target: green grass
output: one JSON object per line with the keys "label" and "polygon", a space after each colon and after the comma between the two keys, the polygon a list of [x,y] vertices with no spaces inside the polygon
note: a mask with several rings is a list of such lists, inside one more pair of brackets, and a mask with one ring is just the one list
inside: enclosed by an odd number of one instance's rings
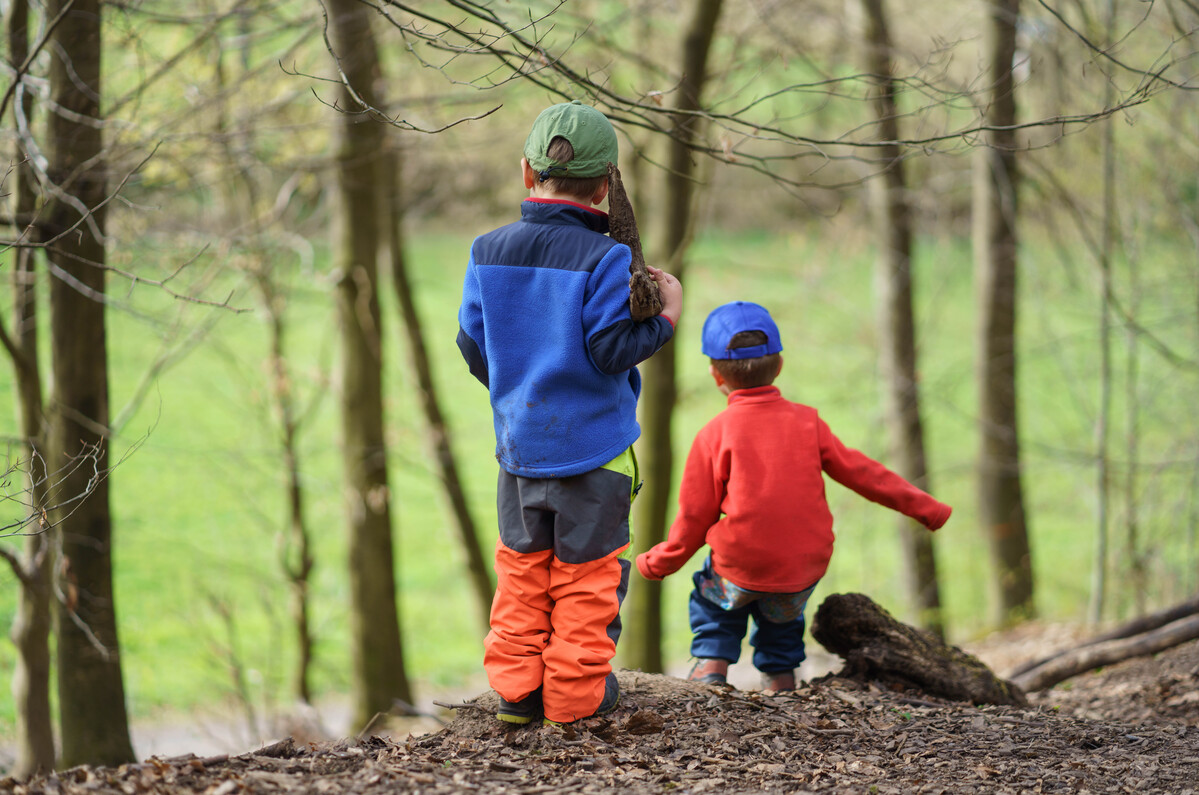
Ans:
{"label": "green grass", "polygon": [[[259,312],[223,313],[207,340],[161,375],[113,447],[121,462],[112,478],[118,610],[130,709],[136,719],[164,710],[227,708],[232,694],[231,651],[260,704],[287,701],[286,683],[294,654],[276,537],[283,513],[282,481],[265,388],[265,331]],[[710,308],[733,297],[759,301],[772,309],[783,331],[786,363],[778,384],[788,398],[816,406],[845,443],[886,460],[873,316],[871,251],[865,243],[796,231],[700,238],[684,280],[686,307],[678,338],[681,396],[673,432],[680,459],[697,429],[724,405],[698,350],[699,327]],[[1033,248],[1024,253],[1020,381],[1027,487],[1039,607],[1047,617],[1080,619],[1089,588],[1096,497],[1092,429],[1097,396],[1097,304],[1092,290],[1073,285],[1068,270]],[[992,627],[987,543],[975,519],[972,468],[975,449],[972,280],[968,245],[928,240],[919,251],[917,294],[922,390],[933,492],[956,510],[936,539],[948,622],[955,639],[972,638]],[[390,296],[386,293],[387,405],[400,605],[409,671],[420,692],[480,683],[482,630],[462,575],[462,556],[430,457],[419,404]],[[318,643],[314,679],[319,694],[344,693],[348,687],[348,614],[336,397],[328,383],[338,347],[329,283],[320,275],[296,274],[289,310],[295,389],[306,399],[325,389],[302,438],[307,517],[319,557],[312,590]],[[1142,347],[1139,356],[1139,528],[1151,575],[1142,590],[1116,578],[1115,609],[1127,614],[1142,600],[1161,604],[1194,590],[1199,562],[1195,541],[1196,376]],[[475,515],[489,549],[494,539],[494,442],[485,391],[468,375],[455,346],[456,310],[468,239],[451,234],[414,238],[409,256],[432,360]],[[816,597],[859,590],[908,619],[894,515],[830,482],[827,491],[837,522],[838,550]],[[213,309],[179,303],[141,285],[130,299],[142,314],[110,313],[113,406],[121,408],[158,349],[169,319],[194,326]],[[1140,319],[1176,350],[1194,351],[1193,278],[1165,246],[1140,262],[1145,274]],[[682,572],[666,581],[665,650],[672,662],[687,658],[686,601],[690,579]],[[0,624],[10,625],[17,590],[10,572],[0,569]],[[1123,456],[1127,395],[1120,386],[1115,397],[1113,435]],[[1125,572],[1124,529],[1113,524],[1113,557]],[[12,734],[11,701],[0,698],[0,738]],[[0,678],[11,679],[13,646],[0,643]],[[0,403],[12,404],[8,377],[0,379]],[[15,426],[5,410],[0,437],[11,436]],[[228,605],[232,624],[221,622],[217,605]],[[253,307],[251,296],[237,295],[235,305]]]}

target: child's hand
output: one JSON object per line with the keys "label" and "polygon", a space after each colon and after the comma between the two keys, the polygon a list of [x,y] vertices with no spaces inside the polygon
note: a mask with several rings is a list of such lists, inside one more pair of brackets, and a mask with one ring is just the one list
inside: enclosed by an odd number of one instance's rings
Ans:
{"label": "child's hand", "polygon": [[662,270],[646,265],[651,279],[656,282],[659,289],[659,294],[663,305],[660,314],[668,319],[672,325],[676,325],[680,316],[682,307],[682,289],[680,281],[672,275]]}

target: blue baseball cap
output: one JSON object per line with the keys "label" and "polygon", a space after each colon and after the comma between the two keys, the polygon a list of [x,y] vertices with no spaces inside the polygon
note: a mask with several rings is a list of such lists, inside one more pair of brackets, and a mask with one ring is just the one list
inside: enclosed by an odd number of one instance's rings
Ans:
{"label": "blue baseball cap", "polygon": [[[711,312],[705,321],[702,332],[702,352],[711,359],[747,359],[780,353],[783,349],[778,328],[767,310],[756,303],[736,301],[718,307]],[[767,339],[766,344],[730,349],[728,346],[734,336],[744,331],[758,331],[764,333]]]}

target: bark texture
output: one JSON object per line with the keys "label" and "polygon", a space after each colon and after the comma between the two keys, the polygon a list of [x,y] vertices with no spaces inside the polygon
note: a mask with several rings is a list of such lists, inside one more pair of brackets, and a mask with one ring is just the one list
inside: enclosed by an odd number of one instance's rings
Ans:
{"label": "bark texture", "polygon": [[[869,73],[874,77],[870,100],[880,144],[878,154],[885,171],[871,182],[877,222],[879,251],[874,272],[879,299],[880,363],[883,377],[890,455],[888,460],[899,474],[927,492],[929,487],[917,371],[916,334],[912,295],[913,228],[904,167],[904,153],[896,141],[900,140],[899,115],[891,54],[892,46],[883,0],[863,0],[866,16],[866,37]],[[917,522],[901,515],[897,523],[901,534],[909,596],[917,610],[920,625],[944,638],[944,630],[933,536]]]}
{"label": "bark texture", "polygon": [[78,201],[53,200],[47,210],[48,257],[51,265],[50,326],[54,383],[50,445],[58,475],[56,502],[66,505],[52,517],[59,522],[61,591],[56,617],[58,685],[63,765],[118,764],[134,760],[126,709],[112,580],[113,537],[108,486],[109,406],[105,306],[104,200],[107,192],[101,122],[101,5],[99,0],[56,0],[47,7],[51,18],[70,5],[61,23],[53,30],[50,51],[49,176],[61,193]]}
{"label": "bark texture", "polygon": [[619,168],[613,163],[608,163],[608,173],[610,187],[608,197],[610,238],[628,246],[633,254],[630,269],[630,311],[634,321],[641,322],[655,316],[661,312],[662,304],[656,283],[651,279],[647,270],[634,211],[623,184]]}
{"label": "bark texture", "polygon": [[[286,312],[288,299],[276,276],[277,262],[269,246],[250,261],[248,272],[255,286],[268,333],[268,384],[272,410],[278,424],[277,442],[285,479],[285,520],[277,539],[279,564],[289,590],[289,609],[296,646],[296,658],[291,672],[292,692],[301,703],[312,704],[311,671],[317,639],[313,630],[310,584],[316,564],[309,525],[306,514],[301,439],[306,414],[297,397],[289,361],[289,324]],[[270,214],[263,212],[263,187],[244,154],[255,150],[257,131],[253,126],[230,125],[226,87],[240,79],[237,71],[226,69],[227,50],[218,45],[214,60],[219,95],[225,97],[216,104],[214,132],[224,156],[230,178],[225,182],[230,215],[247,220],[247,226],[256,240],[269,241],[268,229]]]}
{"label": "bark texture", "polygon": [[310,533],[305,513],[300,440],[301,420],[291,389],[292,378],[289,372],[287,346],[287,327],[283,314],[283,300],[277,295],[268,273],[260,272],[257,276],[263,309],[268,319],[269,337],[268,363],[270,370],[272,403],[279,422],[279,441],[286,481],[286,532],[281,535],[280,563],[289,588],[290,610],[296,641],[296,659],[292,673],[292,690],[298,700],[311,705],[313,699],[310,678],[316,640],[312,628],[309,585],[315,565]]}
{"label": "bark texture", "polygon": [[1028,703],[1021,689],[997,676],[977,658],[945,643],[934,635],[899,622],[866,596],[861,594],[834,594],[825,599],[816,612],[812,627],[812,636],[828,650],[842,657],[847,664],[840,675],[850,678],[875,679],[916,687],[932,695],[977,704],[1021,705]]}
{"label": "bark texture", "polygon": [[987,104],[984,113],[983,145],[976,150],[974,194],[974,247],[978,317],[977,340],[980,446],[978,465],[979,516],[990,543],[995,575],[995,587],[1000,621],[1010,623],[1034,615],[1033,577],[1021,475],[1021,460],[1017,408],[1017,356],[1016,347],[1018,239],[1017,216],[1019,175],[1016,158],[1017,138],[1013,128],[1017,121],[1013,69],[1020,0],[990,0],[986,34],[986,70]]}
{"label": "bark texture", "polygon": [[369,113],[361,113],[363,102],[378,108],[377,96],[381,73],[376,45],[370,24],[372,9],[354,0],[331,0],[327,3],[332,44],[348,87],[343,84],[337,104],[347,111],[338,116],[337,188],[339,197],[334,244],[341,340],[341,404],[346,517],[349,540],[353,682],[353,725],[360,731],[393,708],[396,701],[411,702],[411,693],[405,670],[398,613],[382,394],[382,337],[379,305],[377,260],[381,247],[380,214],[383,125]]}
{"label": "bark texture", "polygon": [[[696,117],[684,111],[697,110],[705,80],[708,56],[722,6],[722,0],[700,0],[695,3],[683,47],[683,76],[677,91],[678,100],[669,147],[667,181],[661,206],[665,209],[664,228],[658,261],[683,282],[685,269],[683,255],[689,240],[694,181],[694,164],[689,144],[698,134]],[[665,538],[674,464],[672,445],[672,417],[677,398],[675,344],[667,344],[642,366],[644,376],[639,419],[644,433],[636,449],[645,485],[633,507],[634,549],[639,554]],[[621,639],[621,653],[626,665],[651,672],[662,672],[661,583],[634,578],[626,602],[628,632]]]}
{"label": "bark texture", "polygon": [[[12,685],[16,722],[16,757],[11,774],[19,780],[54,769],[55,750],[50,699],[51,676],[50,636],[52,624],[51,597],[52,562],[50,529],[40,521],[25,539],[23,558],[14,561],[20,586],[19,600],[10,634],[17,650]],[[46,504],[47,480],[44,407],[41,369],[38,360],[38,308],[34,248],[12,248],[13,332],[5,341],[13,364],[21,436],[23,443],[30,511],[37,515]],[[12,207],[22,238],[31,243],[39,238],[29,221],[36,207],[35,183],[23,138],[19,139],[13,154]],[[12,0],[6,28],[10,62],[15,70],[25,62],[29,52],[28,0]],[[33,93],[18,83],[13,104],[14,130],[26,129],[34,109]]]}
{"label": "bark texture", "polygon": [[383,169],[387,197],[388,243],[392,280],[421,400],[443,486],[454,517],[471,587],[474,592],[481,630],[485,633],[489,627],[490,605],[495,588],[489,563],[485,557],[475,521],[470,509],[452,445],[450,428],[444,417],[408,272],[402,232],[401,167],[399,152],[392,146],[388,149],[387,166]]}

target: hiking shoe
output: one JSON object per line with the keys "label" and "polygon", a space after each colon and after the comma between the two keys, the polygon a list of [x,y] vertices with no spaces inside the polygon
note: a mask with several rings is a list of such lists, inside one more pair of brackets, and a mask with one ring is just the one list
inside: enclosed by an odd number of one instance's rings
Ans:
{"label": "hiking shoe", "polygon": [[615,672],[610,672],[607,676],[605,682],[605,692],[600,704],[597,708],[594,714],[595,716],[607,714],[615,709],[618,705],[620,698],[620,690],[618,681]]}
{"label": "hiking shoe", "polygon": [[[619,703],[620,697],[620,690],[618,681],[614,672],[610,672],[605,679],[605,688],[604,695],[598,707],[592,715],[577,719],[582,720],[607,714],[615,710]],[[546,717],[543,721],[543,725],[561,728],[575,721],[554,721]]]}
{"label": "hiking shoe", "polygon": [[776,672],[762,672],[761,679],[763,690],[769,690],[779,692],[796,690],[796,680],[794,670],[787,670]]}
{"label": "hiking shoe", "polygon": [[687,677],[688,681],[694,681],[712,684],[727,684],[727,676],[729,665],[727,660],[716,658],[697,658],[695,663]]}
{"label": "hiking shoe", "polygon": [[541,689],[539,688],[519,701],[513,703],[500,696],[500,704],[496,714],[497,719],[502,722],[518,725],[527,725],[542,715],[542,706]]}

